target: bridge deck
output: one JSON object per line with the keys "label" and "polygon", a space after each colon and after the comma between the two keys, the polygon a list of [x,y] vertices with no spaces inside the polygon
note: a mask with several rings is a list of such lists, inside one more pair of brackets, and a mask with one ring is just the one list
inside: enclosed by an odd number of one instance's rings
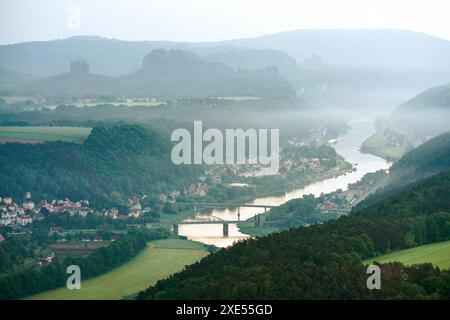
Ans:
{"label": "bridge deck", "polygon": [[178,225],[197,224],[234,224],[243,222],[245,221],[236,221],[232,220],[226,221],[228,220],[225,220],[221,221],[182,221],[177,223]]}
{"label": "bridge deck", "polygon": [[217,207],[223,207],[227,208],[238,207],[244,207],[263,208],[275,208],[279,206],[267,205],[260,205],[232,203],[197,203],[191,202],[193,203],[181,202],[175,202],[175,204],[190,205],[200,206]]}

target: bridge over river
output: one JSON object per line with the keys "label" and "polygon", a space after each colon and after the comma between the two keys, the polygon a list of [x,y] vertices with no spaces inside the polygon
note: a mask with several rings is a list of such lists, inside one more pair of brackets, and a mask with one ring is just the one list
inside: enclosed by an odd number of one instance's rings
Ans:
{"label": "bridge over river", "polygon": [[[217,217],[213,215],[208,215],[203,219],[187,219],[177,223],[173,224],[173,231],[175,234],[179,234],[179,225],[188,225],[211,224],[223,224],[223,237],[228,237],[229,233],[229,224],[236,224],[242,222],[240,219],[240,207],[260,208],[264,208],[264,214],[269,209],[276,208],[277,206],[270,205],[252,204],[230,203],[212,203],[190,202],[177,202],[174,204],[193,206],[194,210],[194,214],[196,212],[198,207],[213,208],[238,208],[238,220],[225,220],[221,218]],[[322,212],[327,213],[333,212],[337,213],[346,214],[351,210],[337,209],[331,209],[329,210],[322,210]],[[261,214],[254,215],[254,223],[255,227],[261,227]]]}

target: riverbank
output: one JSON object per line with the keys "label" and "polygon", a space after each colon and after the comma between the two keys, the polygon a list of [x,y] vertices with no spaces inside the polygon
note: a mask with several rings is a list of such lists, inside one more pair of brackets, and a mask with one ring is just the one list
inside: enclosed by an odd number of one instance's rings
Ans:
{"label": "riverbank", "polygon": [[388,146],[386,142],[386,137],[383,133],[377,132],[364,141],[361,146],[361,151],[364,152],[369,153],[382,158],[388,161],[394,162],[400,159],[406,151],[406,148],[403,146]]}
{"label": "riverbank", "polygon": [[[210,202],[214,203],[216,202],[225,204],[230,203],[230,204],[237,203],[246,203],[254,201],[255,199],[269,197],[277,197],[294,190],[299,189],[318,182],[333,178],[352,172],[353,168],[352,164],[346,161],[341,155],[336,158],[337,165],[334,169],[313,177],[304,177],[287,179],[287,181],[275,189],[270,188],[270,179],[278,179],[281,177],[275,176],[270,176],[264,177],[268,180],[262,184],[248,185],[250,186],[232,187],[238,190],[238,195],[230,199],[204,198],[206,197],[191,198],[183,199],[183,202]],[[245,194],[245,189],[254,187],[255,192],[248,195]],[[182,212],[180,215],[183,219],[187,217],[186,212]],[[205,209],[200,213],[206,213],[210,211],[210,209]],[[166,223],[169,220],[174,223],[176,219],[169,219],[165,219]]]}
{"label": "riverbank", "polygon": [[[257,188],[257,192],[247,196],[246,195],[226,200],[220,199],[209,199],[206,201],[201,198],[197,199],[184,199],[183,202],[206,202],[231,203],[229,204],[238,203],[247,203],[259,198],[283,196],[282,195],[293,190],[300,189],[312,184],[343,175],[347,173],[352,172],[353,166],[340,155],[336,159],[338,164],[335,171],[327,172],[322,175],[307,179],[294,179],[285,184],[282,188],[275,191],[267,191],[267,188],[262,188],[264,187]],[[171,229],[172,225],[194,216],[197,213],[207,214],[211,213],[211,209],[199,207],[197,212],[193,212],[192,209],[185,209],[179,210],[177,214],[170,214],[162,213],[158,223],[150,223],[149,227],[157,227],[159,226]],[[234,187],[237,189],[243,189],[248,187]]]}
{"label": "riverbank", "polygon": [[144,250],[129,262],[103,275],[81,282],[81,290],[70,290],[66,288],[60,288],[48,291],[24,298],[27,300],[115,300],[131,296],[155,284],[158,280],[166,278],[174,273],[180,271],[187,265],[192,264],[204,257],[208,255],[207,249],[203,244],[193,241],[177,239],[164,239],[150,242]]}

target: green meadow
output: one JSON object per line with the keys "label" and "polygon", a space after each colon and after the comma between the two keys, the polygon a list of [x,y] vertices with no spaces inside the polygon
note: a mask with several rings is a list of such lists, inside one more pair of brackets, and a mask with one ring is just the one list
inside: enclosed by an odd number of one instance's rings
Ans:
{"label": "green meadow", "polygon": [[208,254],[203,244],[187,240],[174,239],[151,241],[146,248],[137,256],[127,263],[103,275],[90,279],[81,282],[81,290],[70,290],[66,288],[61,288],[41,293],[25,298],[31,300],[114,300],[129,297],[144,289],[155,284],[158,280],[166,278],[172,274],[182,270],[185,266],[194,263]]}
{"label": "green meadow", "polygon": [[362,150],[388,160],[393,161],[397,160],[402,157],[406,150],[404,146],[386,146],[385,138],[384,134],[380,133],[376,133],[370,137],[365,141],[363,142],[362,146]]}
{"label": "green meadow", "polygon": [[91,132],[91,128],[79,127],[69,127],[47,126],[0,126],[0,139],[20,139],[31,140],[36,142],[55,141],[60,141],[75,142],[84,140]]}
{"label": "green meadow", "polygon": [[382,263],[395,262],[400,262],[406,265],[410,265],[424,263],[432,263],[433,265],[442,269],[450,269],[450,241],[435,243],[407,249],[396,251],[363,261],[367,264],[371,263],[375,261]]}

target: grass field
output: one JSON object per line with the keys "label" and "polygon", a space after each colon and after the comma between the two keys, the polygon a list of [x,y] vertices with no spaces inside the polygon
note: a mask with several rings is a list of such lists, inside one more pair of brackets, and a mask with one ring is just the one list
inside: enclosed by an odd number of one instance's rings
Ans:
{"label": "grass field", "polygon": [[7,142],[7,140],[20,142],[20,138],[25,142],[34,142],[57,141],[57,140],[70,142],[83,141],[90,133],[92,128],[78,127],[68,127],[46,126],[0,126],[0,141],[3,140]]}
{"label": "grass field", "polygon": [[364,261],[367,264],[371,263],[375,261],[382,263],[395,262],[393,261],[401,262],[406,265],[410,265],[428,262],[434,264],[433,265],[442,269],[450,269],[450,241],[445,241],[447,242],[443,242],[420,246],[413,248],[392,252],[388,254],[380,256]]}
{"label": "grass field", "polygon": [[25,298],[35,300],[115,300],[132,295],[154,284],[159,280],[165,278],[174,273],[180,271],[187,265],[194,263],[208,254],[203,245],[199,243],[186,240],[174,239],[152,241],[144,251],[129,262],[103,275],[88,280],[82,281],[80,290],[69,290],[66,288],[61,288],[45,292]]}
{"label": "grass field", "polygon": [[267,227],[269,226],[256,227],[254,226],[254,222],[250,221],[248,222],[243,222],[238,224],[239,231],[245,234],[247,234],[253,237],[261,237],[267,235],[271,233],[278,232],[280,231],[280,228],[276,227]]}
{"label": "grass field", "polygon": [[361,149],[365,152],[367,152],[388,160],[393,161],[398,160],[405,152],[405,147],[401,146],[385,146],[385,137],[383,133],[376,133],[370,137],[365,141],[363,143]]}

